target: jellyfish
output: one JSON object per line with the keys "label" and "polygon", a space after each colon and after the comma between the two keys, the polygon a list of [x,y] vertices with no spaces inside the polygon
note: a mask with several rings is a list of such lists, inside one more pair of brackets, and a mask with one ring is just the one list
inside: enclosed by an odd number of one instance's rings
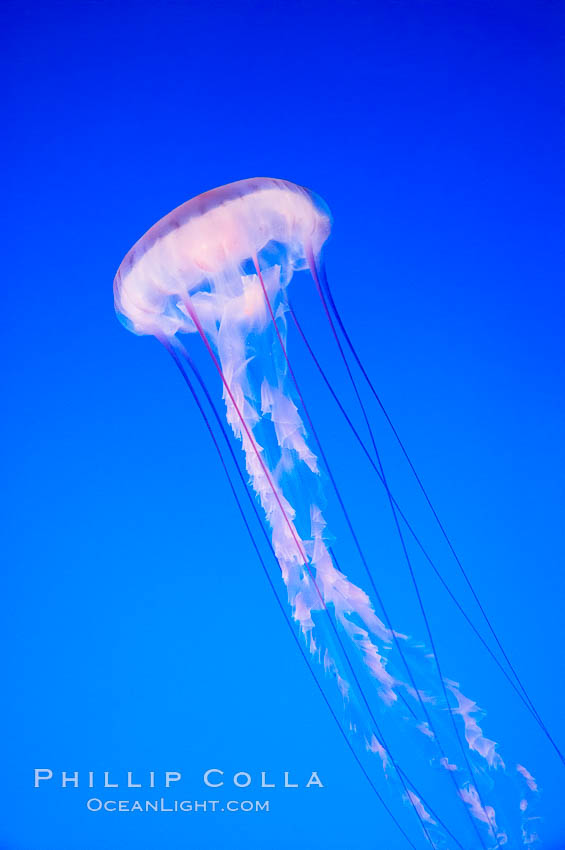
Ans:
{"label": "jellyfish", "polygon": [[[331,213],[321,196],[283,179],[253,178],[226,185],[189,200],[156,223],[126,254],[114,279],[115,310],[123,324],[137,335],[153,335],[169,353],[190,392],[214,444],[251,542],[294,640],[342,736],[384,810],[397,829],[403,847],[489,848],[533,845],[537,840],[537,781],[519,761],[514,768],[483,728],[483,712],[442,665],[410,552],[413,545],[420,549],[464,618],[558,754],[563,759],[486,615],[346,328],[326,276],[322,253],[332,227]],[[385,498],[426,629],[423,641],[404,633],[392,617],[354,516],[297,375],[292,344],[301,347]],[[431,558],[389,484],[366,400],[368,393],[379,405],[493,635],[495,648],[484,637]],[[351,386],[357,414],[342,399],[308,337],[291,299],[292,288],[309,285]],[[332,504],[352,545],[343,563],[328,518],[328,504]],[[193,338],[198,340],[216,381],[206,381],[193,356]],[[413,739],[418,758],[407,766],[399,740]],[[361,580],[349,578],[351,552],[360,566]],[[428,771],[438,778],[432,794]],[[282,601],[277,583],[285,588]]]}

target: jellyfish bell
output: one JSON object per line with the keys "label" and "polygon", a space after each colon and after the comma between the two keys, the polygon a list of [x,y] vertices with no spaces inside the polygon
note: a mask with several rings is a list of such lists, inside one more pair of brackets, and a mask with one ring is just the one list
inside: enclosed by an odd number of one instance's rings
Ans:
{"label": "jellyfish bell", "polygon": [[128,328],[138,334],[149,334],[169,338],[178,332],[193,332],[197,329],[190,314],[193,308],[205,328],[224,318],[242,322],[264,317],[265,301],[255,273],[261,268],[267,289],[287,284],[295,271],[307,267],[310,257],[317,257],[330,232],[331,218],[327,206],[314,192],[288,181],[271,178],[251,178],[226,185],[193,198],[171,212],[154,225],[132,248],[121,263],[114,281],[114,296],[116,311]]}

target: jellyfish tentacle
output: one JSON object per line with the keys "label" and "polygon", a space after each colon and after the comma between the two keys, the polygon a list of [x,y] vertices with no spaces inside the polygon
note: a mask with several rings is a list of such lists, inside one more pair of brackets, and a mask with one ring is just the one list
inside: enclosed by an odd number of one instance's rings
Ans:
{"label": "jellyfish tentacle", "polygon": [[[268,486],[272,492],[286,524],[298,549],[305,567],[323,607],[328,614],[326,601],[317,581],[312,574],[303,545],[289,516],[288,507],[284,507],[281,496],[278,492],[266,465],[261,456],[248,424],[237,402],[235,394],[218,361],[206,336],[196,312],[187,299],[185,306],[188,314],[194,323],[219,374],[230,401],[234,408],[242,426],[246,437],[259,463],[261,469],[267,480]],[[346,652],[338,632],[330,615],[330,621],[340,648],[347,659],[359,691],[373,721],[377,727],[373,711]],[[414,690],[421,705],[425,709],[421,695],[414,682],[409,665],[405,662],[408,673],[412,680]],[[429,836],[429,832],[416,807],[416,813],[421,821],[423,830],[433,847],[433,841]],[[292,568],[290,560],[283,565],[283,578],[286,578],[285,573]],[[406,793],[405,780],[399,772],[400,779]],[[393,639],[397,640],[396,634],[391,630]],[[244,440],[244,449],[249,458],[246,445]],[[259,485],[258,492],[262,495],[262,489]],[[378,733],[381,740],[383,736],[379,729]],[[390,623],[386,622],[389,628],[391,628]],[[371,644],[367,649],[371,651]],[[431,718],[427,721],[431,723]],[[301,588],[300,593],[304,592]]]}
{"label": "jellyfish tentacle", "polygon": [[[392,498],[397,511],[414,541],[456,607],[476,637],[480,642],[520,700],[539,726],[544,732],[544,727],[536,713],[516,683],[472,620],[470,616],[454,593],[422,542],[391,490]],[[368,450],[364,441],[336,392],[334,387],[327,374],[313,350],[293,305],[289,303],[289,312],[304,344],[317,369],[356,440],[373,470],[382,484],[383,480],[379,468]]]}
{"label": "jellyfish tentacle", "polygon": [[[289,359],[287,350],[276,321],[272,305],[262,275],[257,256],[255,255],[253,260],[257,274],[275,333],[295,388],[300,400],[310,428],[318,445],[320,453],[342,511],[358,552],[367,572],[369,572],[367,561],[354,528],[348,511],[334,476],[326,454],[308,410],[294,371]],[[389,631],[394,641],[398,640],[387,613],[384,604],[376,587],[374,587],[380,606],[384,613]],[[411,706],[402,698],[404,703],[414,718],[417,716]],[[398,643],[399,654],[402,658],[402,649]],[[407,671],[410,677],[410,671],[405,661]],[[415,691],[416,686],[412,683]]]}
{"label": "jellyfish tentacle", "polygon": [[381,410],[398,444],[441,532],[484,620],[512,674],[540,727],[562,763],[565,767],[565,755],[553,737],[538,711],[515,666],[511,660],[471,580],[458,555],[450,538],[408,453],[406,448],[369,376],[344,324],[329,285],[323,264],[320,264],[320,275],[323,287],[328,297],[329,303],[348,346],[370,390]]}
{"label": "jellyfish tentacle", "polygon": [[[311,571],[303,545],[294,527],[265,463],[262,458],[252,434],[243,414],[238,405],[234,394],[215,355],[203,329],[199,319],[191,304],[187,301],[185,306],[201,337],[219,375],[230,400],[242,425],[244,432],[262,471],[267,479],[268,485],[273,494],[298,551],[323,607],[328,617],[341,650],[349,662],[350,669],[360,693],[379,736],[383,741],[383,736],[380,731],[369,702],[359,681],[354,668],[349,659],[340,636],[328,610],[322,593]],[[425,822],[417,808],[413,808],[421,823],[425,836],[433,849],[435,846]],[[408,789],[405,778],[399,770],[389,748],[385,745],[406,794],[408,794]],[[289,562],[281,566],[283,570],[283,578],[285,573],[284,566],[291,566]],[[247,445],[243,442],[244,450],[248,456]]]}
{"label": "jellyfish tentacle", "polygon": [[[281,612],[304,661],[342,737],[373,792],[407,843],[413,850],[417,850],[416,846],[406,832],[378,790],[352,745],[320,683],[310,665],[308,658],[279,597],[257,543],[234,485],[222,452],[207,416],[192,384],[173,347],[166,340],[161,340],[173,359],[190,391],[201,415],[218,454],[232,494],[253,547],[277,604]],[[218,417],[219,424],[245,492],[267,541],[276,560],[273,550],[263,525],[260,520],[256,507],[247,488],[223,425]],[[210,397],[209,400],[213,410],[216,414],[217,412]]]}
{"label": "jellyfish tentacle", "polygon": [[[393,498],[389,487],[381,457],[368,416],[355,379],[336,331],[319,278],[314,257],[310,248],[308,252],[308,260],[311,273],[327,319],[343,363],[345,367],[363,416],[371,441],[379,469],[381,480],[385,489],[393,518],[394,524],[418,603],[430,645],[435,666],[445,702],[449,708],[449,699],[434,637],[413,566],[406,544]],[[491,807],[484,805],[478,785],[476,772],[465,749],[453,711],[449,710],[449,714],[458,745],[467,769],[474,782],[480,807],[486,814],[488,825],[495,838],[497,848],[500,847],[496,834],[496,825],[490,815]],[[434,731],[428,712],[426,712],[430,728]],[[458,787],[453,772],[448,773]],[[482,836],[480,836],[481,844],[485,847]],[[445,759],[445,751],[440,754]]]}
{"label": "jellyfish tentacle", "polygon": [[[396,761],[387,745],[379,725],[374,716],[368,704],[367,708],[376,731],[382,741],[385,750],[397,772],[407,797],[416,811],[418,818],[422,821],[421,814],[413,804],[413,795],[420,795],[420,799],[447,834],[455,843],[460,850],[464,850],[464,847],[403,769]],[[241,471],[238,466],[226,433],[206,386],[188,353],[182,344],[176,340],[175,343],[194,372],[207,399],[209,404],[215,415],[221,428],[239,474],[242,479]],[[327,613],[338,642],[351,670],[359,691],[366,703],[364,693],[341,639],[335,629],[335,625],[326,607]],[[248,491],[246,490],[249,499],[271,552],[278,565],[278,560],[272,544],[258,515],[256,507]],[[422,827],[431,846],[435,845],[428,833],[424,820]],[[173,357],[183,376],[186,374],[178,360],[178,357],[174,351]],[[319,688],[321,688],[313,672],[301,646],[298,641],[303,655]],[[167,350],[171,351],[171,345],[166,343]],[[330,707],[333,716],[339,724],[334,712]],[[324,694],[324,698],[327,703],[327,698]]]}
{"label": "jellyfish tentacle", "polygon": [[[259,460],[263,471],[267,474],[268,486],[272,489],[274,485],[271,477],[266,472],[265,466],[261,458],[250,432],[250,424],[246,420],[236,401],[236,397],[243,399],[245,396],[239,380],[235,383],[235,391],[230,385],[230,378],[225,376],[223,367],[221,367],[212,351],[210,344],[206,338],[198,318],[194,310],[188,302],[186,308],[201,336],[204,340],[208,351],[213,358],[216,368],[222,379],[226,391],[249,440],[250,439],[254,454]],[[388,615],[377,587],[365,561],[364,556],[360,547],[350,520],[348,524],[356,542],[360,554],[363,560],[375,592],[384,611],[388,627],[401,655],[409,677],[412,686],[412,690],[419,702],[426,718],[427,725],[431,728],[434,741],[438,747],[442,758],[446,758],[446,753],[442,746],[431,716],[427,710],[421,693],[415,682],[414,677],[400,646],[396,632],[392,628]],[[360,637],[363,639],[357,642],[365,654],[367,665],[370,669],[374,670],[370,662],[375,660],[379,665],[381,660],[375,657],[375,649],[372,643],[368,639],[368,635],[364,635],[358,630],[353,629],[353,625],[341,617],[341,623],[352,640],[355,640]],[[234,353],[233,339],[228,351],[230,360],[229,365],[229,372],[235,382],[236,378],[240,374],[240,370],[245,368],[245,360],[239,367],[236,360],[235,366],[232,360]],[[272,323],[275,327],[276,332],[291,375],[293,374],[280,333],[276,324],[274,313],[267,297],[266,298]],[[326,592],[322,593],[319,587],[319,580],[314,579],[309,565],[306,560],[305,566],[314,584],[318,596],[322,602],[323,607],[327,610],[327,597]],[[283,561],[279,558],[283,572],[283,577],[288,584],[290,574],[292,573],[292,562]],[[356,685],[360,689],[363,699],[374,721],[374,716],[363,690],[357,677],[355,671],[352,666],[351,671],[355,679]],[[263,488],[257,480],[256,473],[249,462],[249,455],[248,458],[248,467],[256,483],[256,488],[263,501],[265,501]],[[310,620],[311,602],[310,605],[306,604],[305,613],[305,627],[310,628]],[[287,503],[286,508],[282,508],[280,497],[277,497],[277,501],[281,510],[286,511],[285,518],[288,526],[289,522],[288,515],[290,506]],[[470,819],[482,847],[486,847],[474,821],[471,817]],[[335,487],[336,493],[344,510],[347,519],[349,519],[338,489]],[[450,779],[459,794],[459,786],[454,776],[450,773]],[[294,596],[295,600],[303,596],[304,590],[299,584],[300,589]],[[266,288],[261,275],[260,280],[264,296],[266,296]],[[345,649],[336,630],[336,637],[338,640],[341,648],[345,653]],[[473,776],[473,772],[467,758],[466,760],[467,768],[471,776]],[[429,835],[426,825],[422,820],[422,826],[428,837]],[[239,356],[243,358],[240,347],[236,346],[235,347],[239,352]],[[243,439],[244,449],[247,453],[246,441]],[[264,392],[264,383],[260,394],[263,398]],[[267,402],[272,406],[272,400],[270,397]],[[312,430],[314,431],[313,423],[309,420]],[[300,547],[302,553],[305,550],[302,544]],[[319,575],[323,582],[323,573],[319,573]],[[257,413],[255,418],[260,419],[259,413]],[[331,569],[330,565],[326,565],[326,569]],[[465,812],[468,816],[468,810],[464,807]],[[420,815],[416,806],[416,814]],[[294,538],[296,542],[296,534],[293,533]],[[335,598],[331,600],[335,605]],[[300,610],[304,610],[301,603]],[[383,737],[379,730],[379,737]],[[316,565],[317,571],[319,568],[318,563]],[[295,613],[297,610],[297,606],[295,606]],[[402,780],[403,785],[405,785],[403,778]],[[378,668],[382,670],[382,665]],[[326,466],[329,467],[326,460]],[[299,601],[302,603],[302,597]],[[333,587],[332,583],[329,587]],[[335,479],[333,482],[335,486]],[[333,626],[333,620],[331,620]]]}
{"label": "jellyfish tentacle", "polygon": [[[408,674],[409,679],[427,723],[433,734],[434,740],[442,759],[446,759],[446,753],[430,713],[426,706],[391,621],[386,607],[363,552],[346,507],[305,401],[289,358],[287,350],[276,321],[272,305],[263,278],[256,254],[253,261],[276,336],[311,430],[317,443],[329,477],[373,590],[385,617],[385,621]],[[428,619],[399,522],[382,463],[370,425],[366,420],[379,466],[380,476],[386,490],[404,555],[407,562],[425,623],[442,688],[445,701],[448,706],[449,701]],[[470,776],[475,775],[462,744],[457,726],[453,717],[453,727]],[[486,846],[475,820],[471,815],[463,800],[460,801],[484,850]],[[453,773],[449,772],[450,779],[458,796],[460,791],[459,785]],[[311,266],[311,272],[322,297],[315,269]],[[355,383],[354,387],[366,419],[366,414]]]}

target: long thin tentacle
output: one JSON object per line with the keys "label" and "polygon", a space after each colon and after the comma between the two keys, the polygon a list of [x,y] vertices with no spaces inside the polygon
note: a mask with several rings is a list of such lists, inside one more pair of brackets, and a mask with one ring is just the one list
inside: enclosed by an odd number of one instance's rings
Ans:
{"label": "long thin tentacle", "polygon": [[499,649],[537,720],[540,726],[562,763],[565,767],[565,756],[549,731],[532,700],[515,666],[512,662],[472,582],[457,553],[451,540],[411,459],[405,446],[369,376],[353,343],[346,329],[332,294],[323,264],[320,268],[320,278],[333,313],[354,359],[370,390],[381,410],[402,452],[439,528],[466,583]]}
{"label": "long thin tentacle", "polygon": [[[191,393],[204,422],[218,454],[231,491],[253,547],[277,604],[281,612],[304,661],[342,737],[373,792],[407,843],[414,850],[418,850],[412,841],[376,787],[356,752],[311,666],[304,649],[279,597],[248,521],[243,506],[235,488],[222,451],[206,413],[203,408],[195,389],[173,347],[165,339],[163,343],[174,361]],[[247,488],[224,427],[218,416],[218,422],[231,456],[257,520],[265,535],[268,544],[272,547],[259,516],[254,502]],[[217,413],[210,398],[213,411]]]}
{"label": "long thin tentacle", "polygon": [[[390,630],[427,723],[434,736],[434,741],[439,751],[441,759],[446,759],[446,753],[432,718],[425,704],[407,659],[403,651],[383,600],[359,541],[327,457],[311,417],[290,361],[287,351],[276,322],[274,313],[257,259],[255,258],[254,263],[271,320],[288,369],[299,397],[311,430],[317,443],[328,474],[365,569],[374,593],[384,614],[386,624]],[[441,673],[431,632],[406,547],[378,451],[373,439],[374,447],[380,469],[381,479],[385,486],[393,513],[396,527],[400,537],[404,554],[407,560],[425,621],[435,659],[438,666],[445,702],[449,706],[449,699]],[[482,847],[486,850],[486,845],[475,820],[459,794],[459,786],[453,773],[449,770],[449,776],[465,812]],[[474,774],[461,740],[455,719],[450,711],[455,733],[470,775]]]}
{"label": "long thin tentacle", "polygon": [[[322,598],[322,604],[329,621],[333,634],[344,657],[365,707],[370,717],[376,733],[382,743],[384,749],[387,753],[407,796],[410,798],[409,787],[417,795],[437,820],[441,826],[459,848],[463,849],[461,844],[449,828],[437,814],[421,792],[398,763],[389,746],[376,718],[347,651],[333,619]],[[432,840],[426,825],[418,809],[413,807],[429,844],[433,847],[435,846]],[[187,353],[179,343],[176,344],[193,369],[195,368]],[[321,598],[321,593],[318,588],[314,576],[310,573],[311,578]],[[208,397],[209,395],[205,384],[201,382],[202,387]],[[218,364],[217,368],[221,372]],[[272,543],[269,544],[272,549]]]}

